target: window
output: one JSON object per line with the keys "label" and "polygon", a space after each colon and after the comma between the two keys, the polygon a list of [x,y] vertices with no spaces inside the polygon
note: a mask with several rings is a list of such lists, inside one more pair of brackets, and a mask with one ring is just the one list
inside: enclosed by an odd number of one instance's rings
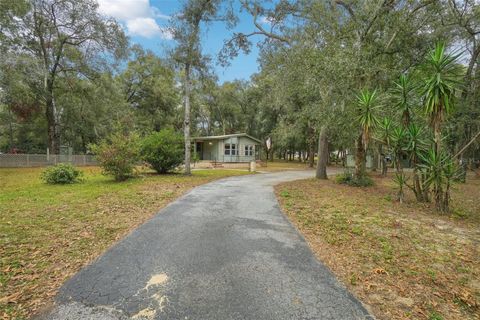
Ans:
{"label": "window", "polygon": [[245,145],[245,156],[253,156],[254,154],[254,146],[252,145]]}
{"label": "window", "polygon": [[231,155],[233,156],[237,154],[236,148],[236,144],[230,144],[226,143],[224,146],[224,155]]}

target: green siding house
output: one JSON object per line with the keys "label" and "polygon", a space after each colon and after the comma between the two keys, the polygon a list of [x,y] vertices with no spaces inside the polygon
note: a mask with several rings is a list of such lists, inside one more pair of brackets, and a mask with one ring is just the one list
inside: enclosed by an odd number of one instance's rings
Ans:
{"label": "green siding house", "polygon": [[212,136],[196,137],[192,139],[194,147],[194,151],[198,156],[199,160],[205,160],[217,162],[249,162],[259,160],[261,141],[244,133],[237,134],[233,134],[217,136]]}

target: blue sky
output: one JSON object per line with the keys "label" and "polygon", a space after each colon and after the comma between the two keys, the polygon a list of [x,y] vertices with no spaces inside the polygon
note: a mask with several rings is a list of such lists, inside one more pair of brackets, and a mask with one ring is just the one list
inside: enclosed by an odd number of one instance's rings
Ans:
{"label": "blue sky", "polygon": [[[181,9],[182,1],[170,0],[98,0],[100,5],[99,10],[103,13],[114,17],[123,25],[132,42],[138,44],[155,52],[161,56],[165,54],[167,48],[173,46],[174,42],[169,33],[165,28],[168,24],[168,19]],[[216,60],[216,56],[221,49],[224,41],[235,31],[248,33],[254,30],[251,16],[247,13],[238,11],[240,21],[235,30],[228,30],[223,23],[216,23],[203,30],[202,41],[203,52],[212,56],[215,70],[220,82],[230,81],[236,79],[243,79],[248,80],[252,74],[258,71],[257,63],[258,49],[254,42],[251,53],[247,55],[241,54],[231,61],[231,65],[227,67],[220,66]],[[260,37],[252,40],[262,40]]]}

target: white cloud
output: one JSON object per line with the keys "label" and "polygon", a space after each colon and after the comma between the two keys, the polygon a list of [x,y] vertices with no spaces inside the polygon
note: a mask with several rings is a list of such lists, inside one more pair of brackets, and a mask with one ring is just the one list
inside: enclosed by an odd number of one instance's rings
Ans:
{"label": "white cloud", "polygon": [[168,15],[162,14],[158,8],[151,6],[149,0],[99,0],[99,12],[105,15],[115,18],[125,25],[129,35],[135,35],[150,38],[158,36],[164,39],[172,39],[172,34],[166,28],[162,28],[156,21],[155,18],[167,20],[170,18]]}
{"label": "white cloud", "polygon": [[163,28],[159,26],[153,18],[144,18],[142,17],[140,18],[131,19],[126,21],[128,32],[131,34],[142,36],[147,38],[151,38],[155,36],[160,35],[161,38],[166,39],[172,39],[172,34],[168,30]]}

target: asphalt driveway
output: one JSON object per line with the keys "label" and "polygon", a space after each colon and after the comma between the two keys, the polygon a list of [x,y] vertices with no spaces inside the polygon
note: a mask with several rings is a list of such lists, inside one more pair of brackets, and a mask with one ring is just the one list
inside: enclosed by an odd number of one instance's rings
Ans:
{"label": "asphalt driveway", "polygon": [[280,210],[273,192],[273,185],[283,181],[313,177],[313,171],[271,173],[228,178],[198,187],[165,208],[64,284],[56,299],[56,307],[44,319],[203,319],[207,320],[252,319],[369,319],[368,313],[362,306],[313,255],[304,240]]}

